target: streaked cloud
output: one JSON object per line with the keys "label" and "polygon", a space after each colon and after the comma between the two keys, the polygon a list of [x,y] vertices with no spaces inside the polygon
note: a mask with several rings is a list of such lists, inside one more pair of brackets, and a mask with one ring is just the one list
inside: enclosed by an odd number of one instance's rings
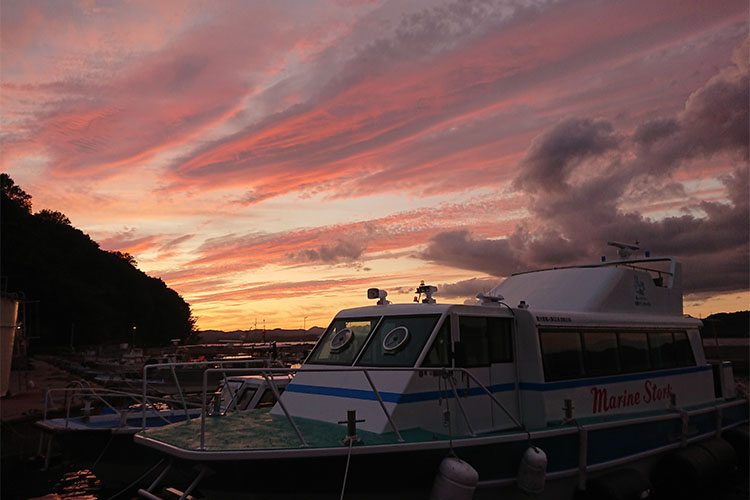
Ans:
{"label": "streaked cloud", "polygon": [[283,325],[314,314],[321,321],[341,306],[361,303],[357,289],[375,280],[404,295],[420,278],[443,276],[443,297],[470,298],[493,278],[524,269],[599,258],[605,240],[638,240],[656,253],[673,253],[685,260],[690,291],[747,291],[748,255],[747,213],[748,115],[748,2],[540,0],[413,1],[228,1],[24,2],[11,0],[1,3],[0,167],[33,196],[34,208],[59,210],[108,249],[130,252],[144,270],[162,278],[194,304],[201,327],[244,327],[260,315]]}

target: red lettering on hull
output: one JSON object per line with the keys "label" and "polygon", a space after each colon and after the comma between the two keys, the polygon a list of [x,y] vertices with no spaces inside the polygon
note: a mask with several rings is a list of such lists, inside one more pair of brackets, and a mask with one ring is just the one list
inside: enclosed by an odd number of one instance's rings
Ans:
{"label": "red lettering on hull", "polygon": [[615,395],[609,395],[607,388],[592,387],[590,391],[592,398],[592,414],[602,413],[617,409],[640,405],[642,403],[646,404],[663,400],[668,400],[673,391],[670,384],[660,386],[647,379],[644,384],[643,391],[630,392],[626,389],[620,393]]}

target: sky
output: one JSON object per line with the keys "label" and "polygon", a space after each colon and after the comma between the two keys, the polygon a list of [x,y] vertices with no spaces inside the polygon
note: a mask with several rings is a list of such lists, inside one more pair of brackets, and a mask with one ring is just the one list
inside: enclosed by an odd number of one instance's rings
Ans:
{"label": "sky", "polygon": [[0,169],[32,196],[33,210],[59,210],[105,249],[133,254],[141,270],[164,281],[189,301],[199,329],[299,328],[326,325],[339,309],[367,305],[366,288],[386,289],[392,302],[410,302],[420,281],[438,286],[437,300],[465,302],[517,271],[589,262],[617,256],[607,241],[637,242],[652,255],[676,256],[684,265],[685,311],[699,318],[715,312],[750,309],[750,184],[748,178],[749,97],[748,1],[624,0],[377,1],[357,0],[190,1],[2,0],[0,7]]}

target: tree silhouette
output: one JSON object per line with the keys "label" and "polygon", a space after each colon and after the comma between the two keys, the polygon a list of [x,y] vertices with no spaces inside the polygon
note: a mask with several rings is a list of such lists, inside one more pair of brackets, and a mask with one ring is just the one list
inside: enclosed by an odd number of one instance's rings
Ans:
{"label": "tree silhouette", "polygon": [[66,225],[71,225],[71,221],[62,213],[58,211],[54,211],[46,209],[44,209],[34,215],[40,219],[40,220],[49,222],[54,223]]}
{"label": "tree silhouette", "polygon": [[150,277],[138,269],[136,259],[129,253],[104,251],[86,234],[72,226],[69,219],[60,212],[46,209],[31,215],[31,196],[25,192],[4,172],[0,177],[2,185],[0,200],[0,226],[2,230],[0,241],[0,269],[9,292],[20,291],[37,305],[39,332],[31,332],[37,338],[31,347],[39,349],[70,345],[73,336],[76,345],[130,342],[136,326],[136,342],[140,345],[166,345],[173,338],[185,339],[193,331],[194,321],[188,304],[161,280]]}
{"label": "tree silhouette", "polygon": [[4,198],[6,198],[15,206],[25,211],[30,214],[32,205],[31,202],[31,197],[18,186],[14,182],[7,173],[0,173],[0,189]]}

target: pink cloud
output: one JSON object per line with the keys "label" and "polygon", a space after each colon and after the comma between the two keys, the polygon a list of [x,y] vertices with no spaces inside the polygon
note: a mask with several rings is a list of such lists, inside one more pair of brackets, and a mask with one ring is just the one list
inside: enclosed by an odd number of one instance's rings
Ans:
{"label": "pink cloud", "polygon": [[101,248],[108,250],[126,252],[132,254],[136,254],[160,247],[159,236],[154,235],[142,236],[137,236],[135,230],[129,229],[104,238],[99,241]]}
{"label": "pink cloud", "polygon": [[499,215],[516,209],[519,200],[513,197],[506,199],[483,199],[474,203],[446,205],[400,213],[372,220],[267,234],[227,235],[206,240],[195,252],[195,258],[181,266],[179,270],[164,269],[152,271],[183,292],[183,285],[191,289],[201,280],[226,279],[241,273],[271,265],[292,269],[299,266],[347,266],[351,268],[363,268],[369,260],[395,252],[401,252],[429,242],[433,236],[455,225],[458,220],[486,237],[499,237],[510,233],[519,221]]}
{"label": "pink cloud", "polygon": [[[49,156],[55,176],[74,178],[93,175],[109,175],[170,150],[183,147],[211,129],[220,126],[242,110],[241,101],[255,92],[255,87],[278,71],[273,54],[282,53],[304,42],[304,35],[294,30],[280,12],[256,6],[254,11],[242,10],[235,12],[218,8],[200,23],[172,15],[170,8],[158,9],[151,13],[171,17],[172,22],[185,23],[178,32],[154,42],[156,47],[142,47],[138,54],[97,52],[90,47],[96,42],[81,42],[89,47],[90,60],[75,61],[83,75],[64,74],[57,80],[38,81],[31,85],[16,85],[11,80],[3,82],[4,88],[13,92],[11,104],[26,102],[33,96],[38,102],[35,108],[24,110],[30,117],[21,119],[7,128],[8,150],[3,159],[4,167],[12,165],[29,154],[29,142]],[[18,31],[37,32],[48,27],[50,12],[39,22],[32,22],[40,16],[18,14],[18,22],[30,21]],[[99,64],[102,58],[110,74],[86,75],[84,68]],[[133,29],[130,36],[150,37],[144,31],[149,25]],[[66,21],[75,24],[83,13],[70,11]],[[52,77],[19,70],[28,79]],[[70,47],[76,45],[51,38],[46,46],[52,47],[54,41]],[[24,50],[22,38],[11,52]],[[171,7],[182,12],[183,3]]]}
{"label": "pink cloud", "polygon": [[[695,236],[679,236],[676,227],[708,230],[704,220],[713,221],[717,241],[737,246],[731,224],[742,222],[743,197],[715,179],[728,174],[743,180],[737,161],[747,161],[746,108],[747,48],[730,64],[731,48],[747,37],[747,2],[736,0],[720,2],[631,0],[620,2],[561,1],[425,3],[300,2],[293,4],[233,2],[115,2],[6,2],[2,4],[1,167],[40,190],[34,201],[88,221],[101,233],[109,214],[133,228],[104,235],[104,247],[148,256],[147,264],[171,284],[220,309],[210,297],[282,297],[284,292],[261,283],[230,289],[248,270],[358,273],[375,259],[412,257],[420,242],[440,265],[497,272],[533,263],[560,263],[580,256],[582,238],[618,230],[647,233],[668,232],[675,242],[701,248]],[[423,196],[443,195],[470,201],[391,213],[368,220],[316,226],[310,215],[279,207],[295,197],[339,202],[388,193],[414,197],[413,206],[424,207]],[[748,253],[738,248],[711,253],[723,279],[731,273],[727,262]],[[254,231],[255,218],[271,213],[293,230]],[[225,216],[242,218],[237,230],[215,221]],[[190,233],[164,232],[166,218]],[[734,114],[712,122],[712,110],[733,110]],[[513,189],[520,190],[512,197],[493,200],[488,196]],[[498,255],[508,255],[499,271]]]}
{"label": "pink cloud", "polygon": [[256,300],[273,299],[283,299],[298,296],[302,290],[308,294],[318,294],[334,290],[351,289],[359,290],[363,289],[379,277],[368,277],[366,278],[348,278],[293,282],[287,282],[267,284],[255,284],[237,289],[209,294],[205,294],[194,300],[195,303],[230,302],[239,301],[243,302]]}
{"label": "pink cloud", "polygon": [[[330,80],[322,93],[255,124],[225,140],[219,140],[175,165],[170,177],[173,190],[189,187],[244,186],[250,193],[240,202],[255,203],[280,194],[305,191],[328,192],[338,198],[400,189],[433,193],[473,188],[471,181],[481,174],[483,183],[507,181],[512,164],[490,160],[492,154],[508,156],[509,144],[515,145],[514,159],[523,154],[524,140],[501,135],[503,120],[516,121],[524,114],[529,128],[549,121],[542,110],[533,111],[535,103],[549,103],[559,97],[560,87],[550,78],[569,78],[574,85],[598,76],[602,67],[610,71],[620,65],[627,65],[682,41],[700,21],[724,26],[741,21],[743,10],[738,2],[717,11],[697,2],[676,9],[651,2],[598,4],[594,7],[584,2],[575,2],[544,10],[542,15],[529,12],[518,13],[518,20],[503,19],[496,30],[488,30],[481,37],[446,46],[437,58],[430,49],[421,54],[403,37],[379,40],[361,51],[340,68],[341,76]],[[614,96],[601,93],[591,98],[573,92],[562,96],[571,109],[606,109]],[[464,131],[429,140],[455,128],[472,130],[476,122],[483,124],[479,139]],[[441,34],[424,29],[416,35],[442,47]],[[627,86],[619,85],[620,100],[627,98]],[[435,170],[447,173],[448,178],[428,175]],[[393,56],[403,47],[403,62]],[[642,100],[652,90],[643,89]],[[470,157],[474,146],[476,160]],[[518,128],[507,133],[519,134]],[[351,68],[362,71],[355,75]]]}

